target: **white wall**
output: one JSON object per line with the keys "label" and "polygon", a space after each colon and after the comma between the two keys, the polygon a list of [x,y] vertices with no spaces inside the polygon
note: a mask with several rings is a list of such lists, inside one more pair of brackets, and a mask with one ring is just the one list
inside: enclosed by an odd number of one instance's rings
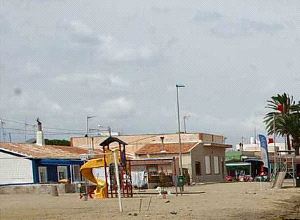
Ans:
{"label": "white wall", "polygon": [[1,152],[0,153],[0,184],[12,184],[29,183],[33,183],[33,178],[32,161],[28,159],[26,159],[9,154]]}
{"label": "white wall", "polygon": [[[259,144],[243,144],[243,148],[242,150],[245,151],[259,152],[261,149]],[[275,145],[280,149],[278,150],[287,150],[287,146],[286,148],[285,143],[277,143]],[[275,144],[271,143],[269,144],[268,145],[268,152],[274,152],[274,145]],[[236,150],[241,150],[240,147],[238,143],[236,146]]]}

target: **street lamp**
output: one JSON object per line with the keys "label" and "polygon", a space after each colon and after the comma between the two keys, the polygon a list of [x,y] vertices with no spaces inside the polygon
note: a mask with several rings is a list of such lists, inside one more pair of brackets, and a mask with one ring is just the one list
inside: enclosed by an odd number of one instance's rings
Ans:
{"label": "street lamp", "polygon": [[100,131],[100,128],[104,128],[107,129],[107,130],[110,138],[112,135],[112,131],[110,126],[106,127],[99,124],[98,126]]}
{"label": "street lamp", "polygon": [[178,128],[178,132],[179,148],[179,154],[180,176],[184,175],[183,174],[182,163],[182,152],[181,139],[180,122],[180,117],[179,100],[179,88],[182,88],[186,86],[182,84],[176,84],[177,103],[177,114]]}
{"label": "street lamp", "polygon": [[90,115],[86,116],[86,132],[87,142],[87,146],[89,146],[88,142],[89,134],[89,119],[97,117],[95,116],[88,116]]}
{"label": "street lamp", "polygon": [[96,117],[97,116],[87,116],[86,119],[86,133],[87,141],[87,145],[89,149],[89,154],[91,150],[91,147],[89,143],[89,119]]}
{"label": "street lamp", "polygon": [[[88,156],[87,156],[89,160],[89,157],[92,152],[91,145],[90,147],[89,140],[89,119],[96,117],[97,116],[87,116],[86,119],[86,138],[88,150]],[[84,199],[85,201],[88,200],[88,182],[86,178],[85,179],[85,192]]]}

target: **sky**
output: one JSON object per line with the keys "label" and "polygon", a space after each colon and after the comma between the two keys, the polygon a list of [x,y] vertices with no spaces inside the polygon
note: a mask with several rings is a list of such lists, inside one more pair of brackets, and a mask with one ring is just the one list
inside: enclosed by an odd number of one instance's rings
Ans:
{"label": "sky", "polygon": [[67,134],[65,129],[82,131],[86,129],[86,115],[97,116],[89,120],[89,128],[96,128],[100,125],[125,134],[166,133],[177,132],[176,83],[185,85],[179,92],[181,122],[184,115],[189,116],[186,121],[187,132],[203,132],[221,134],[227,137],[226,142],[233,144],[239,143],[242,136],[249,139],[255,133],[266,133],[262,120],[266,110],[266,101],[276,94],[286,92],[294,96],[294,100],[300,100],[300,1],[247,0],[243,1],[183,1],[97,0],[76,1],[54,0],[0,1],[0,117],[3,121],[4,132],[10,132],[13,140],[23,139],[24,121],[33,125],[38,116],[46,129],[57,128],[56,134],[49,135],[45,138],[79,136],[74,134]]}

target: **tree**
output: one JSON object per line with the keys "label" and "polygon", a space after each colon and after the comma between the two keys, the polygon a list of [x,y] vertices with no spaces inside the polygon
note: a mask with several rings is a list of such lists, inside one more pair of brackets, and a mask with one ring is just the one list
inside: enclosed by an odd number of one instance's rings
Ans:
{"label": "tree", "polygon": [[299,155],[300,140],[300,106],[299,104],[299,109],[296,111],[295,111],[288,115],[283,116],[282,120],[281,119],[280,123],[282,122],[282,126],[285,126],[286,128],[287,133],[292,137],[292,146],[295,150],[295,154],[298,155]]}
{"label": "tree", "polygon": [[[287,137],[288,150],[291,150],[291,145],[295,150],[296,155],[299,155],[300,135],[300,104],[296,104],[292,97],[285,93],[282,95],[279,94],[276,96],[271,97],[271,100],[268,100],[268,103],[266,107],[272,110],[271,112],[267,113],[264,120],[268,134],[275,134]],[[292,140],[292,146],[291,143],[291,138]]]}
{"label": "tree", "polygon": [[292,108],[291,105],[293,105],[294,101],[293,102],[293,97],[291,97],[287,94],[285,93],[281,95],[277,93],[277,96],[273,96],[270,98],[272,99],[267,101],[267,105],[266,108],[273,110],[265,115],[264,121],[266,125],[266,129],[267,129],[269,135],[274,134],[274,127],[275,129],[275,133],[276,135],[285,136],[286,134],[288,150],[291,150],[290,134],[288,134],[286,127],[285,125],[284,127],[282,123],[279,123],[281,120],[283,116],[291,114],[290,113]]}
{"label": "tree", "polygon": [[46,139],[45,140],[45,144],[48,145],[55,145],[66,146],[70,146],[70,141],[66,140],[52,139],[54,140]]}

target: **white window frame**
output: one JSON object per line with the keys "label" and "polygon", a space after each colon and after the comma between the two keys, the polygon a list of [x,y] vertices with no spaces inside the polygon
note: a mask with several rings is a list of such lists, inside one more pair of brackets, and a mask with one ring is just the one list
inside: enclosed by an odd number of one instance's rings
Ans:
{"label": "white window frame", "polygon": [[[81,181],[80,166],[81,165],[72,165],[72,177],[73,177],[71,181],[74,182],[79,182]],[[76,169],[75,170],[76,166],[78,168],[78,172],[77,174],[75,173]]]}
{"label": "white window frame", "polygon": [[[57,166],[57,171],[58,181],[62,180],[63,179],[68,179],[68,167],[66,166]],[[64,172],[65,176],[65,178],[60,179],[59,173],[62,172],[60,171]]]}
{"label": "white window frame", "polygon": [[211,174],[211,161],[210,163],[211,159],[210,161],[210,156],[205,156],[205,168],[206,174]]}
{"label": "white window frame", "polygon": [[[48,179],[47,168],[46,166],[40,166],[38,167],[39,179],[39,183],[47,183]],[[41,173],[44,173],[45,175],[45,180],[42,180]]]}
{"label": "white window frame", "polygon": [[214,161],[214,174],[220,174],[219,163],[219,157],[217,156],[215,156],[213,157]]}

